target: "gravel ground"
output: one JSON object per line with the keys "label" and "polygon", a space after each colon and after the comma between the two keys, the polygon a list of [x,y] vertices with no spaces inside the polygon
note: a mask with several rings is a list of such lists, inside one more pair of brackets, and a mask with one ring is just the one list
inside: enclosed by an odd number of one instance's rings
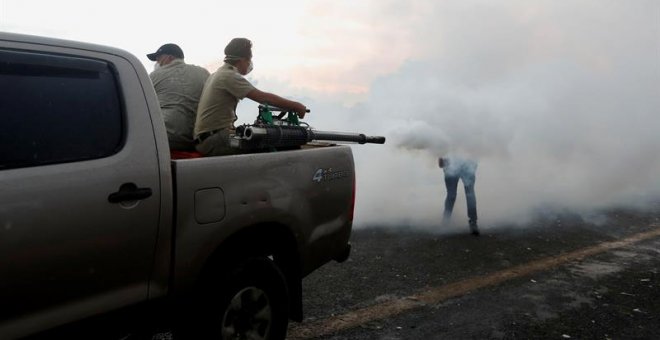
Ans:
{"label": "gravel ground", "polygon": [[[328,339],[468,339],[588,338],[611,339],[630,338],[653,339],[660,338],[660,304],[655,304],[659,296],[660,239],[656,237],[630,246],[602,253],[471,292],[436,304],[427,304],[394,316],[365,323],[353,328],[318,337]],[[660,228],[659,213],[617,210],[608,212],[607,218],[596,225],[572,215],[540,220],[528,228],[503,227],[485,231],[480,238],[466,234],[444,235],[410,229],[394,229],[373,228],[355,231],[353,239],[354,251],[348,263],[327,265],[304,280],[306,320],[290,328],[290,335],[314,322],[386,301],[405,297],[431,287],[437,287],[464,279],[475,278],[536,260],[566,254],[579,249],[621,239],[631,235]]]}

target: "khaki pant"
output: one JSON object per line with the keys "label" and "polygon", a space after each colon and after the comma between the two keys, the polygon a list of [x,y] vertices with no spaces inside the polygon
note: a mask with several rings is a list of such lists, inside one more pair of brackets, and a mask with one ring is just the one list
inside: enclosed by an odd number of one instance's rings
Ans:
{"label": "khaki pant", "polygon": [[238,149],[230,147],[229,141],[230,135],[234,134],[235,131],[232,129],[225,129],[219,131],[207,138],[201,143],[196,146],[196,150],[205,156],[217,156],[237,154],[243,153]]}

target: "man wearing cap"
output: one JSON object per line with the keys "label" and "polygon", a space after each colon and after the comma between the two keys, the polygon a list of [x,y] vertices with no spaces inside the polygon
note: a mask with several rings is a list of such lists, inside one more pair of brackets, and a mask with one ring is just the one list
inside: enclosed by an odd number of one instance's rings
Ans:
{"label": "man wearing cap", "polygon": [[234,123],[237,119],[236,108],[239,101],[246,97],[260,103],[264,103],[297,112],[301,118],[305,116],[306,108],[303,104],[283,98],[277,95],[259,90],[243,77],[253,70],[252,55],[252,42],[245,38],[233,38],[225,48],[224,64],[214,73],[210,77],[206,83],[198,106],[194,132],[197,151],[206,156],[214,156],[240,153],[239,150],[231,148],[229,144],[229,136],[235,132]]}
{"label": "man wearing cap", "polygon": [[197,108],[204,84],[211,73],[201,67],[185,63],[183,50],[177,44],[164,44],[155,52],[147,55],[148,59],[155,61],[155,70],[149,74],[159,100],[167,132],[170,149],[181,151],[194,151],[193,132]]}

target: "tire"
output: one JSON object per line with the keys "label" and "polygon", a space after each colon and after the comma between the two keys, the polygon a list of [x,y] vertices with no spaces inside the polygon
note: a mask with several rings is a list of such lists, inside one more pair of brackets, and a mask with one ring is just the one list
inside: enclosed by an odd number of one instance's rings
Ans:
{"label": "tire", "polygon": [[288,292],[285,277],[273,261],[265,257],[252,257],[240,262],[227,271],[222,272],[212,280],[208,294],[210,298],[204,309],[205,332],[209,339],[283,340],[286,336],[289,314]]}

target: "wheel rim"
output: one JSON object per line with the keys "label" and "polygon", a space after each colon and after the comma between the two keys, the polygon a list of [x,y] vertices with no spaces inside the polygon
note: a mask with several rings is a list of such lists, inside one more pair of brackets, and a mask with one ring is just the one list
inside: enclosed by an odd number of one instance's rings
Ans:
{"label": "wheel rim", "polygon": [[260,340],[267,340],[273,320],[272,310],[269,298],[264,291],[256,287],[248,287],[241,290],[234,295],[223,315],[222,324],[222,339]]}

